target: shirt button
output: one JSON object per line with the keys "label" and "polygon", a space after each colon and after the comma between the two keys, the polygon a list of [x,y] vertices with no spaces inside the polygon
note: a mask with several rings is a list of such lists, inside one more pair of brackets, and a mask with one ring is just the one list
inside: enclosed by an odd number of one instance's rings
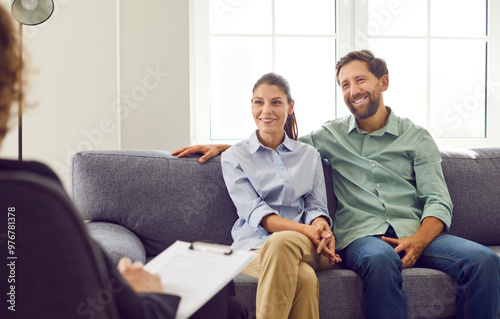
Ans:
{"label": "shirt button", "polygon": [[377,165],[374,163],[372,163],[371,166],[374,167]]}
{"label": "shirt button", "polygon": [[381,184],[377,184],[376,187],[379,188],[381,187]]}
{"label": "shirt button", "polygon": [[385,220],[388,222],[391,220],[388,218]]}
{"label": "shirt button", "polygon": [[382,203],[385,204],[385,200],[381,200]]}

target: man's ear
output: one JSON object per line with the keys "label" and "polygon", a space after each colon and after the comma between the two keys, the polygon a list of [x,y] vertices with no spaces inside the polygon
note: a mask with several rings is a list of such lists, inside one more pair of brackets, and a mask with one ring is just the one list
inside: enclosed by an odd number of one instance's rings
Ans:
{"label": "man's ear", "polygon": [[389,83],[389,79],[388,75],[382,75],[382,77],[380,79],[381,83],[381,87],[382,91],[386,91],[388,89]]}
{"label": "man's ear", "polygon": [[291,115],[294,111],[294,101],[293,98],[289,105],[288,114]]}

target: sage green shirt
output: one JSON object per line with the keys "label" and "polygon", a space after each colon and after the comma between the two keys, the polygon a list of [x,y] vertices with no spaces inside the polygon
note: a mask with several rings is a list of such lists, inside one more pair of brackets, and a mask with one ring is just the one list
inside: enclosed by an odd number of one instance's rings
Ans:
{"label": "sage green shirt", "polygon": [[407,119],[398,117],[388,108],[390,114],[385,127],[369,134],[358,127],[354,115],[324,123],[320,129],[298,139],[314,146],[332,167],[334,191],[338,201],[338,207],[334,220],[334,234],[337,240],[336,249],[340,251],[356,239],[370,235],[383,235],[391,224],[398,237],[403,238],[415,234],[420,227],[423,219],[432,216],[443,221],[447,230],[451,226],[452,204],[442,171],[440,154],[435,143],[429,133],[423,128],[416,125]]}

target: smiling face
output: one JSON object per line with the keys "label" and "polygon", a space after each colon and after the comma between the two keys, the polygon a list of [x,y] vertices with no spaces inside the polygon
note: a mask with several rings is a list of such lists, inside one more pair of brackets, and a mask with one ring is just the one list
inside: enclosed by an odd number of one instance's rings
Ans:
{"label": "smiling face", "polygon": [[259,139],[262,139],[271,141],[282,140],[284,137],[284,128],[288,115],[292,114],[294,102],[293,99],[289,104],[287,95],[277,86],[273,85],[262,84],[255,89],[253,93],[252,104],[252,113],[255,122],[259,130]]}
{"label": "smiling face", "polygon": [[341,67],[339,74],[340,84],[345,102],[354,116],[359,120],[367,119],[377,113],[381,104],[383,104],[382,92],[386,90],[388,85],[388,78],[385,74],[380,78],[376,78],[368,69],[366,62],[354,60]]}

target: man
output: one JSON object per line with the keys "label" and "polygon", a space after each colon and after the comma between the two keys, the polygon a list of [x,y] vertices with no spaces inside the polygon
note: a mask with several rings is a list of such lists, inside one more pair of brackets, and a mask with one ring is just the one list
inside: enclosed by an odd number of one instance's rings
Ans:
{"label": "man", "polygon": [[[383,96],[389,85],[388,69],[384,61],[375,57],[371,51],[353,51],[340,59],[336,66],[337,81],[341,88],[344,100],[353,115],[327,122],[318,130],[298,139],[317,148],[323,158],[330,162],[333,172],[334,190],[339,203],[334,222],[334,232],[337,242],[336,249],[348,267],[360,275],[363,280],[364,314],[366,318],[407,318],[407,298],[402,289],[402,269],[414,266],[438,269],[448,274],[458,283],[457,294],[457,318],[497,318],[500,305],[500,258],[492,250],[473,242],[446,234],[451,224],[452,204],[442,172],[440,154],[429,133],[409,120],[396,116],[390,108],[384,105]],[[200,151],[206,155],[200,158],[200,163],[224,150],[225,145],[188,147],[174,152],[180,156]]]}

